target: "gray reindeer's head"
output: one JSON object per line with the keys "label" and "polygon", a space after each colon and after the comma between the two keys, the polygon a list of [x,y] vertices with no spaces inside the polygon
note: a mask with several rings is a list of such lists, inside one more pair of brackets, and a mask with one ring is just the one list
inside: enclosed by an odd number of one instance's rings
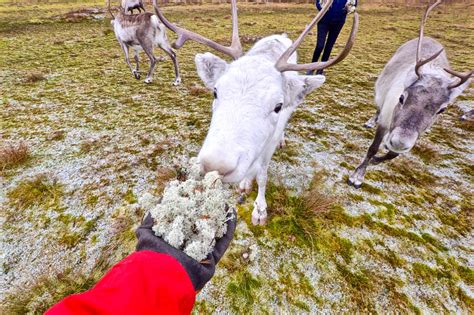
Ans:
{"label": "gray reindeer's head", "polygon": [[[424,25],[430,11],[442,2],[439,0],[427,9],[422,19],[416,57],[416,64],[415,68],[416,78],[412,84],[405,88],[403,93],[399,96],[399,101],[393,112],[390,128],[384,139],[384,143],[389,150],[396,153],[404,153],[409,151],[415,144],[420,135],[433,124],[438,114],[442,113],[446,108],[456,97],[460,95],[469,84],[469,79],[474,72],[474,70],[466,73],[459,73],[448,68],[442,68],[434,66],[428,67],[422,72],[422,66],[431,62],[437,58],[441,58],[447,61],[446,55],[443,48],[425,60],[421,60],[420,53],[423,40],[423,35]],[[428,45],[432,42],[428,41]]]}

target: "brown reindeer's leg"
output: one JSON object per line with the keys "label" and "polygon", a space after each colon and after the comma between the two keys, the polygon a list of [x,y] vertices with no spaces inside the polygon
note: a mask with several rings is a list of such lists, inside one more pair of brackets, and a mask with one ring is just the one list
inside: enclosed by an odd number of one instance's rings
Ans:
{"label": "brown reindeer's leg", "polygon": [[147,83],[151,83],[152,81],[152,77],[157,60],[153,53],[153,45],[151,41],[146,43],[140,40],[140,44],[150,60],[150,67],[146,78],[144,82]]}
{"label": "brown reindeer's leg", "polygon": [[135,73],[135,77],[138,79],[140,78],[139,69],[139,57],[138,52],[139,51],[135,50],[135,54],[134,58],[136,63]]}
{"label": "brown reindeer's leg", "polygon": [[159,47],[169,55],[172,60],[174,65],[175,79],[173,85],[179,85],[181,82],[181,80],[179,72],[179,67],[175,52],[173,51],[166,41],[164,42],[159,44]]}
{"label": "brown reindeer's leg", "polygon": [[388,153],[382,156],[375,156],[370,160],[370,164],[375,165],[376,165],[385,161],[390,160],[396,158],[400,154],[390,151]]}
{"label": "brown reindeer's leg", "polygon": [[137,79],[141,78],[140,77],[138,73],[133,67],[130,61],[129,54],[129,50],[127,46],[127,45],[120,41],[120,44],[124,52],[126,61],[132,73],[135,77]]}
{"label": "brown reindeer's leg", "polygon": [[379,125],[376,132],[373,142],[369,148],[365,158],[362,162],[356,169],[353,174],[349,177],[348,184],[353,186],[356,188],[360,188],[365,175],[366,169],[368,165],[370,160],[374,157],[378,150],[386,132],[385,128]]}

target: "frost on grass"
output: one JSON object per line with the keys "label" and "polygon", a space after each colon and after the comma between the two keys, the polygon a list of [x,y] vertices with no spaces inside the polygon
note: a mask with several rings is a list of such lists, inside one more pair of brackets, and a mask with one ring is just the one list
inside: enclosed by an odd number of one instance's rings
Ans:
{"label": "frost on grass", "polygon": [[189,256],[198,261],[203,260],[213,250],[216,239],[220,238],[226,233],[228,208],[227,204],[230,197],[230,193],[225,188],[217,172],[211,172],[202,177],[200,173],[200,165],[193,161],[186,172],[188,176],[185,181],[174,180],[168,184],[164,191],[161,201],[147,192],[140,200],[141,206],[150,212],[155,222],[153,230],[157,236],[162,237],[169,245],[182,250]]}

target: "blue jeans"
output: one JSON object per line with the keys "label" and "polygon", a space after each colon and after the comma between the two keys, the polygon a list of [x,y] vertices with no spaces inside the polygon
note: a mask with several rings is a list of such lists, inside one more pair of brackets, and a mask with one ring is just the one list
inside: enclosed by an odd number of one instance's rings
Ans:
{"label": "blue jeans", "polygon": [[322,21],[317,24],[317,43],[313,55],[312,62],[317,62],[324,48],[324,52],[322,56],[321,61],[328,61],[333,47],[339,35],[339,34],[345,23],[345,19],[341,21],[330,22],[326,22]]}

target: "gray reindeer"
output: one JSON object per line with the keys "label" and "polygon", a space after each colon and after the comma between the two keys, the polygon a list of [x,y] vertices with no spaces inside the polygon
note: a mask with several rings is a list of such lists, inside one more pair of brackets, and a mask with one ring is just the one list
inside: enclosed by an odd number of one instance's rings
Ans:
{"label": "gray reindeer", "polygon": [[[437,116],[466,89],[474,72],[461,73],[451,70],[444,48],[439,42],[429,37],[423,38],[424,26],[430,12],[443,1],[439,0],[427,8],[421,22],[419,37],[408,41],[399,48],[386,65],[375,84],[375,101],[378,108],[375,116],[366,123],[367,128],[377,124],[375,137],[364,159],[348,180],[348,184],[359,188],[363,181],[367,166],[395,158],[400,154],[409,152],[423,132],[433,124]],[[384,156],[375,156],[382,142],[389,151]]]}
{"label": "gray reindeer", "polygon": [[[176,56],[169,43],[166,33],[166,28],[156,15],[148,12],[130,15],[125,12],[124,8],[121,7],[117,15],[114,16],[110,7],[110,0],[107,0],[108,10],[112,18],[111,24],[113,25],[115,34],[118,41],[124,52],[126,61],[132,73],[137,80],[140,79],[139,66],[139,51],[143,50],[150,60],[150,67],[146,78],[143,82],[148,83],[152,83],[152,77],[157,60],[153,53],[153,48],[157,46],[161,48],[172,60],[174,65],[175,77],[174,85],[180,84],[181,80],[179,72],[179,67]],[[136,66],[134,69],[129,57],[129,50],[130,47],[134,49]]]}

